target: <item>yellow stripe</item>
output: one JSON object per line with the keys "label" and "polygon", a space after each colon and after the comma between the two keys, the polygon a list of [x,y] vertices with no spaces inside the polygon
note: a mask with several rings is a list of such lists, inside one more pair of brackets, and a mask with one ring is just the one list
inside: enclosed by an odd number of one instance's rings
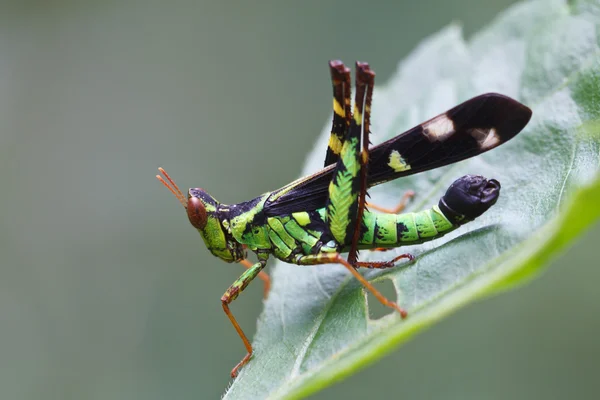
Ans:
{"label": "yellow stripe", "polygon": [[335,134],[333,132],[330,136],[329,143],[328,145],[334,154],[340,154],[341,150],[342,150],[343,144],[339,137]]}
{"label": "yellow stripe", "polygon": [[367,165],[368,163],[369,156],[368,152],[363,150],[362,152],[361,150],[361,157],[362,165]]}
{"label": "yellow stripe", "polygon": [[333,101],[333,109],[336,114],[341,117],[345,118],[345,112],[343,108],[339,102],[334,98]]}
{"label": "yellow stripe", "polygon": [[358,110],[358,108],[355,104],[354,111],[354,119],[357,125],[362,125],[362,115]]}

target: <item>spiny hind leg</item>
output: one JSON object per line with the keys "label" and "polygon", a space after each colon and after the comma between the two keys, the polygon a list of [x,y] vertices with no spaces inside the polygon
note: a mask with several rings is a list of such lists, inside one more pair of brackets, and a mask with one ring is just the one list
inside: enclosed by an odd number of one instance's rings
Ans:
{"label": "spiny hind leg", "polygon": [[[361,142],[365,133],[363,128],[367,128],[367,147],[368,145],[368,127],[363,126],[363,116],[365,109],[370,111],[370,102],[374,77],[374,73],[369,69],[368,64],[357,63],[356,78],[356,86],[353,117],[347,130],[345,137],[328,190],[329,196],[326,205],[326,219],[329,230],[336,242],[343,246],[350,245],[354,240],[356,226],[361,226],[359,211],[362,198],[363,206],[366,186],[366,176],[363,172],[366,155],[361,153]],[[349,258],[351,264],[356,259]]]}
{"label": "spiny hind leg", "polygon": [[356,63],[356,86],[353,116],[343,144],[329,188],[329,196],[326,206],[326,220],[330,232],[337,242],[343,246],[350,246],[348,262],[353,265],[357,260],[357,249],[362,225],[362,216],[364,212],[366,193],[366,171],[368,159],[369,127],[372,92],[375,75],[366,63]]}
{"label": "spiny hind leg", "polygon": [[360,171],[358,179],[359,183],[356,218],[348,255],[348,261],[353,265],[358,262],[358,246],[363,226],[363,218],[366,207],[368,164],[369,159],[370,129],[370,117],[375,74],[370,68],[368,63],[356,62],[356,94],[354,108],[353,121],[351,121],[351,130],[353,125],[360,131],[361,143],[361,148],[359,160],[360,164]]}
{"label": "spiny hind leg", "polygon": [[325,167],[338,161],[352,116],[350,106],[351,89],[350,70],[340,60],[331,60],[329,64],[330,71],[333,90],[333,118],[329,142],[324,165]]}
{"label": "spiny hind leg", "polygon": [[407,312],[396,303],[388,299],[380,292],[356,270],[357,269],[346,260],[338,253],[318,253],[320,254],[303,256],[295,260],[296,264],[301,265],[312,265],[336,263],[344,266],[353,274],[355,278],[385,306],[392,308],[400,314],[402,318],[407,318]]}

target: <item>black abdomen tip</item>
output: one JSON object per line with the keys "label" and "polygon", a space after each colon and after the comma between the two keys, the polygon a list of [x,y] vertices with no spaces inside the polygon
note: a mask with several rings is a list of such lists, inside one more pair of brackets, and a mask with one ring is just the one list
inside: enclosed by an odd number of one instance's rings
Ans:
{"label": "black abdomen tip", "polygon": [[486,179],[485,177],[476,175],[465,175],[454,182],[448,189],[445,195],[440,199],[439,204],[440,209],[449,220],[453,223],[459,225],[478,217],[495,204],[499,196],[501,187],[500,183],[494,179]]}

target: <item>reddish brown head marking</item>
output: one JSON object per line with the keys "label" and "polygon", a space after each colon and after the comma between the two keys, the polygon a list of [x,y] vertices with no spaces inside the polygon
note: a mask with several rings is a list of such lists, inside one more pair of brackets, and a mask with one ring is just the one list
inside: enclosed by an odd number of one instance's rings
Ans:
{"label": "reddish brown head marking", "polygon": [[186,210],[190,223],[197,229],[203,230],[206,225],[207,221],[207,214],[206,209],[201,200],[195,197],[191,197],[186,200],[186,196],[182,192],[171,177],[166,172],[163,168],[158,168],[159,172],[164,176],[164,178],[160,175],[156,175],[156,178],[171,191],[180,202]]}
{"label": "reddish brown head marking", "polygon": [[190,223],[197,229],[202,230],[206,226],[207,220],[207,214],[206,209],[204,205],[201,200],[195,197],[190,197],[188,200],[186,210],[187,208],[187,213]]}

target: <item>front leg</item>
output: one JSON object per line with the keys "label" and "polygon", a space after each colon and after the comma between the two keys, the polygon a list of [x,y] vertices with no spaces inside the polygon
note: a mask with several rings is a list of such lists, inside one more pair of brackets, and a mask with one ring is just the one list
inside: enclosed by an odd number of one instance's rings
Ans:
{"label": "front leg", "polygon": [[239,295],[262,270],[266,265],[266,260],[261,260],[255,264],[244,272],[227,290],[224,294],[221,299],[223,309],[246,347],[247,353],[245,357],[232,369],[231,374],[232,379],[236,377],[240,368],[247,364],[251,357],[253,352],[250,342],[239,325],[229,308],[229,304],[239,296]]}
{"label": "front leg", "polygon": [[[258,278],[262,280],[264,282],[263,293],[263,298],[267,299],[270,289],[271,283],[269,275],[263,271],[259,271]],[[254,265],[252,262],[247,259],[242,259],[239,263],[247,269],[251,269]]]}

